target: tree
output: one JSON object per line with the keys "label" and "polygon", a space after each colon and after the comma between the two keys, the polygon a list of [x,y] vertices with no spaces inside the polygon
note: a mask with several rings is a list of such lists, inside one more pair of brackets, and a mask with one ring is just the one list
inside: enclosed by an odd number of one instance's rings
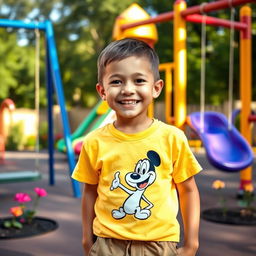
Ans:
{"label": "tree", "polygon": [[16,42],[16,34],[12,33],[7,33],[2,30],[0,32],[0,42],[1,46],[0,51],[0,70],[1,82],[0,98],[3,99],[7,97],[11,97],[17,104],[18,107],[22,101],[22,107],[28,107],[33,104],[34,94],[34,58],[30,57],[34,55],[33,48],[29,47],[30,48],[22,47],[18,46]]}
{"label": "tree", "polygon": [[[6,0],[0,10],[0,18],[14,19],[31,21],[35,20],[42,21],[49,19],[53,22],[58,53],[67,105],[72,106],[76,105],[91,106],[95,104],[98,98],[95,91],[95,85],[97,81],[97,57],[102,48],[112,41],[112,31],[115,19],[123,11],[134,1],[130,0],[119,1],[115,0],[58,0],[46,1],[22,0],[18,1]],[[0,29],[0,41],[1,45],[0,52],[0,74],[2,78],[1,85],[0,100],[11,94],[17,102],[18,106],[34,106],[34,50],[35,40],[34,31],[29,31],[9,29]],[[228,72],[229,30],[207,27],[207,80],[206,103],[218,105],[227,98]],[[200,46],[201,28],[199,24],[187,23],[188,75],[188,103],[199,103],[200,89]],[[160,57],[161,62],[173,62],[173,21],[163,23],[157,24],[159,39],[155,47]],[[136,1],[151,15],[155,15],[173,10],[173,1],[140,0]],[[44,71],[44,46],[42,38],[41,43],[41,105],[46,106]],[[238,66],[238,45],[235,54],[235,94],[238,98],[239,71]],[[229,19],[229,9],[211,13],[208,15]],[[253,10],[253,41],[255,45],[256,33],[256,11],[255,4]],[[199,5],[203,0],[187,0],[187,6]],[[256,47],[252,47],[253,51],[252,60],[256,59]],[[256,84],[256,72],[253,72],[253,84]],[[256,86],[253,86],[254,100],[256,96]],[[24,47],[18,46],[22,43],[21,39],[25,41]],[[236,42],[240,36],[236,32]],[[240,19],[236,13],[236,19]]]}

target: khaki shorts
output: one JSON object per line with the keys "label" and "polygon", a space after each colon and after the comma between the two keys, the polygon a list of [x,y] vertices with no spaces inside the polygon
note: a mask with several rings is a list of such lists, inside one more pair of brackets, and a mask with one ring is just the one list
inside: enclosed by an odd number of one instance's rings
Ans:
{"label": "khaki shorts", "polygon": [[89,253],[89,256],[174,256],[178,255],[176,247],[177,243],[166,241],[139,241],[121,240],[109,238],[104,238],[98,237],[96,241],[93,245]]}

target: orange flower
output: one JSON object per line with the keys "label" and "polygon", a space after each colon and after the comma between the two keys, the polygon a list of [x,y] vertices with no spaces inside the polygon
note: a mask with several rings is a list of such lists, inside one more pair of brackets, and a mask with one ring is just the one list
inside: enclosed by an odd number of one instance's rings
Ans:
{"label": "orange flower", "polygon": [[220,180],[215,180],[212,184],[212,188],[217,189],[221,189],[225,187],[225,182],[224,182]]}
{"label": "orange flower", "polygon": [[22,215],[23,213],[23,212],[22,208],[19,206],[15,207],[10,208],[10,211],[13,216],[17,217]]}
{"label": "orange flower", "polygon": [[247,192],[253,192],[254,189],[252,184],[251,183],[249,184],[244,185],[244,190]]}

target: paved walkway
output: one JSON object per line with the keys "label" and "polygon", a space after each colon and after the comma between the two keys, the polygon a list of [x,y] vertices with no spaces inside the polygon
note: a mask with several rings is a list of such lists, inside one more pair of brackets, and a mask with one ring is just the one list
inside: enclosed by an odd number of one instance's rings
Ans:
{"label": "paved walkway", "polygon": [[[0,256],[82,256],[81,239],[80,199],[73,198],[70,181],[68,177],[68,170],[65,156],[56,152],[55,170],[56,168],[56,186],[48,186],[47,163],[47,153],[40,153],[39,157],[40,163],[40,170],[44,177],[40,181],[30,182],[3,184],[0,185],[0,218],[9,215],[8,211],[9,207],[13,206],[13,195],[17,192],[32,192],[34,187],[38,186],[47,189],[49,196],[41,199],[38,215],[54,219],[58,222],[59,228],[55,231],[43,235],[27,238],[7,240],[0,240]],[[256,226],[240,226],[217,224],[202,220],[200,231],[200,248],[197,256],[214,256],[218,255],[233,256],[256,256]],[[196,156],[203,167],[204,171],[196,177],[201,196],[201,202],[202,210],[217,206],[218,200],[216,193],[211,187],[212,182],[216,179],[220,179],[226,182],[225,196],[227,197],[229,206],[236,206],[237,204],[235,197],[239,181],[239,174],[230,174],[222,172],[216,170],[207,162],[204,154],[196,154]],[[29,169],[33,169],[35,165],[35,154],[31,153],[14,153],[10,152],[6,154],[6,164],[0,166],[0,172],[5,171],[12,171]],[[256,170],[255,164],[253,169]]]}

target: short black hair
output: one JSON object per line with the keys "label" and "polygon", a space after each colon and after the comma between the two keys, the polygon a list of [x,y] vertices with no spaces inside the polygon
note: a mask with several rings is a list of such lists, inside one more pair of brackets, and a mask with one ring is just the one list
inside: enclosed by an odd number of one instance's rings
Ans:
{"label": "short black hair", "polygon": [[146,43],[140,40],[130,38],[126,38],[112,42],[105,48],[103,49],[98,58],[98,82],[102,84],[102,80],[105,70],[106,66],[110,63],[114,61],[119,61],[132,56],[143,57],[147,58],[151,65],[155,81],[160,80],[159,69],[159,60],[158,56],[153,48],[152,48]]}

